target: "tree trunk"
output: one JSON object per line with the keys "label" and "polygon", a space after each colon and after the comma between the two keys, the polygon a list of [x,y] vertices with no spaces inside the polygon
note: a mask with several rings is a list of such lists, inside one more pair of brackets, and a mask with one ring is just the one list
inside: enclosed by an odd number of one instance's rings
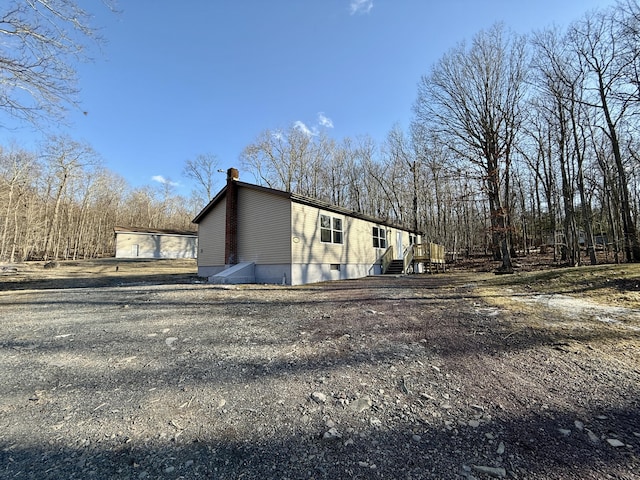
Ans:
{"label": "tree trunk", "polygon": [[624,248],[627,261],[632,262],[636,262],[640,261],[640,243],[638,239],[636,228],[631,211],[630,198],[627,177],[622,158],[619,142],[615,125],[612,119],[610,110],[608,104],[606,90],[602,73],[598,71],[599,90],[601,102],[607,125],[608,131],[608,137],[610,141],[616,165],[620,192],[620,203],[623,230],[624,244]]}
{"label": "tree trunk", "polygon": [[2,238],[0,242],[0,259],[5,259],[6,249],[7,234],[9,227],[9,221],[12,204],[14,188],[14,183],[10,181],[6,208],[4,225],[2,234]]}
{"label": "tree trunk", "polygon": [[57,192],[53,214],[50,220],[45,237],[45,241],[43,251],[43,260],[48,260],[49,256],[49,250],[51,243],[52,239],[52,235],[54,226],[57,222],[61,201],[62,197],[62,193],[65,187],[66,183],[67,175],[65,174],[62,179]]}
{"label": "tree trunk", "polygon": [[498,256],[497,260],[502,262],[501,266],[497,269],[496,273],[513,273],[513,267],[511,257],[510,244],[508,232],[508,228],[507,209],[503,205],[500,193],[499,177],[498,175],[497,166],[494,166],[488,173],[489,202],[492,207],[491,213],[493,237],[494,241],[494,255]]}

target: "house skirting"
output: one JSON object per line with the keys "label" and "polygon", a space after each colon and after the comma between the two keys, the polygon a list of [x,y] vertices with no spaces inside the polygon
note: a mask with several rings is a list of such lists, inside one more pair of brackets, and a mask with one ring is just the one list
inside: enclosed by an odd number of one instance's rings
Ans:
{"label": "house skirting", "polygon": [[[255,264],[254,267],[255,283],[260,284],[277,284],[292,285],[291,280],[291,264],[273,265],[263,265]],[[227,269],[229,267],[222,265],[224,266],[198,266],[198,277],[211,277],[220,273]]]}
{"label": "house skirting", "polygon": [[[299,285],[319,282],[360,278],[381,273],[379,265],[363,264],[297,264],[263,265],[255,264],[255,283],[270,284]],[[217,274],[225,270],[226,266],[198,266],[198,277],[209,277]]]}
{"label": "house skirting", "polygon": [[296,264],[292,266],[292,284],[297,285],[327,281],[342,280],[366,277],[366,276],[380,273],[379,269],[375,265],[367,264]]}

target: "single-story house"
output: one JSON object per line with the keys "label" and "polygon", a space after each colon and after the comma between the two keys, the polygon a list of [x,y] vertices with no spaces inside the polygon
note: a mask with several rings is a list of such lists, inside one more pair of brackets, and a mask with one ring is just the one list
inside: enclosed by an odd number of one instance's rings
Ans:
{"label": "single-story house", "polygon": [[198,275],[217,283],[270,283],[297,285],[330,280],[357,278],[385,272],[394,259],[401,269],[407,248],[418,240],[418,233],[410,229],[300,195],[239,181],[237,169],[229,169],[226,185],[192,221],[198,225]]}
{"label": "single-story house", "polygon": [[161,259],[184,258],[196,258],[197,254],[198,237],[195,231],[170,230],[166,229],[150,229],[134,227],[122,227],[116,226],[114,229],[116,249],[115,258],[138,258]]}

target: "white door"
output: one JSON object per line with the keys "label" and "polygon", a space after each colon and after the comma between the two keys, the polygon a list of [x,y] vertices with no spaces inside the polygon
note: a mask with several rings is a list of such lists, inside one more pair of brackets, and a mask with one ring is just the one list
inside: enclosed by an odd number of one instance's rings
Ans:
{"label": "white door", "polygon": [[398,231],[396,234],[397,259],[402,260],[403,258],[404,249],[403,244],[403,236],[401,231]]}

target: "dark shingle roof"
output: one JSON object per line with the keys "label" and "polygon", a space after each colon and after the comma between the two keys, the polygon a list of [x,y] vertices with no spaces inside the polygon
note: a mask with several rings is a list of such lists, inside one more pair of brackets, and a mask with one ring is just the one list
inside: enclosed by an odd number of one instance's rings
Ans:
{"label": "dark shingle roof", "polygon": [[198,235],[196,231],[181,230],[169,229],[156,229],[137,227],[129,227],[115,226],[114,229],[114,233],[135,233],[158,234],[173,235],[194,236]]}

